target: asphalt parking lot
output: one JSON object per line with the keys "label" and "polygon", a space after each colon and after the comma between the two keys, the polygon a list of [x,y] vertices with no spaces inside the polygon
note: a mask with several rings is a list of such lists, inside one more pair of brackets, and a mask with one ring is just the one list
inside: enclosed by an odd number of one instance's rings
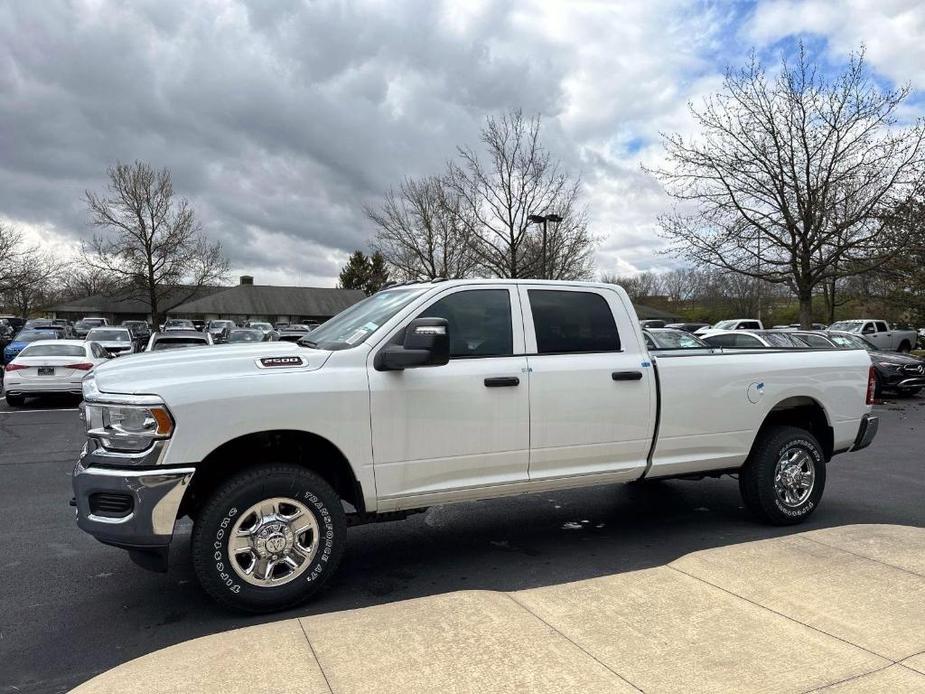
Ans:
{"label": "asphalt parking lot", "polygon": [[70,507],[70,471],[84,439],[74,400],[31,402],[27,408],[12,410],[0,399],[0,519],[5,531],[0,542],[0,692],[52,692],[65,690],[117,664],[171,644],[236,627],[305,614],[317,614],[464,589],[516,590],[550,585],[661,565],[691,551],[819,528],[866,522],[925,526],[925,478],[922,473],[925,444],[925,396],[913,399],[887,401],[876,408],[882,418],[879,436],[870,449],[836,458],[829,470],[826,493],[818,512],[805,524],[789,530],[758,525],[743,510],[734,480],[675,481],[639,486],[614,486],[437,507],[407,520],[352,529],[342,570],[330,588],[311,604],[292,612],[258,618],[228,614],[213,604],[197,586],[189,565],[188,528],[181,530],[167,575],[153,574],[136,567],[122,551],[106,547],[77,530]]}

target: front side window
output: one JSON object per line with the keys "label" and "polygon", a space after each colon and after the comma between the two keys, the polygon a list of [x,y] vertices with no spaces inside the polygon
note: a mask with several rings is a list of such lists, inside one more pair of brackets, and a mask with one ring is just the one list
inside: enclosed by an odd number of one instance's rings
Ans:
{"label": "front side window", "polygon": [[538,354],[620,351],[620,340],[611,309],[605,299],[599,294],[588,292],[545,290],[528,290],[536,337]]}
{"label": "front side window", "polygon": [[450,358],[509,356],[513,355],[513,337],[510,295],[508,289],[480,289],[460,291],[444,297],[422,311],[417,317],[428,317],[443,318],[447,320],[450,339]]}

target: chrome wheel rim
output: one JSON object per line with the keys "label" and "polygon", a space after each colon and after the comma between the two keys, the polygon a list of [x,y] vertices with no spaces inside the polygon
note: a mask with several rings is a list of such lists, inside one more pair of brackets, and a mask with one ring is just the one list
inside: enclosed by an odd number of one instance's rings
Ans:
{"label": "chrome wheel rim", "polygon": [[304,573],[317,553],[320,535],[318,522],[306,505],[294,499],[282,497],[275,497],[256,503],[241,514],[231,530],[228,546],[230,564],[237,575],[249,584],[261,587],[274,587],[288,583]]}
{"label": "chrome wheel rim", "polygon": [[808,499],[813,490],[815,479],[815,467],[812,455],[807,451],[801,448],[792,448],[785,451],[776,465],[774,480],[775,492],[779,501],[786,506],[792,508],[799,507]]}

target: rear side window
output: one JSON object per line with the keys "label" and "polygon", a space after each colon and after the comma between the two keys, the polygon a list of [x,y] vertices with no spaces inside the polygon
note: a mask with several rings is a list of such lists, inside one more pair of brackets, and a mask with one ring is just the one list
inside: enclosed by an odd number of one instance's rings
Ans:
{"label": "rear side window", "polygon": [[737,329],[744,330],[751,330],[760,329],[760,325],[755,321],[743,321],[738,325]]}
{"label": "rear side window", "polygon": [[876,321],[876,326],[877,332],[886,332],[890,331],[886,323],[878,321],[877,323]]}
{"label": "rear side window", "polygon": [[537,343],[538,354],[618,351],[622,347],[611,309],[604,298],[597,293],[585,292],[542,290],[528,290]]}
{"label": "rear side window", "polygon": [[509,356],[513,355],[513,338],[510,294],[507,289],[462,290],[444,297],[422,311],[418,317],[432,317],[447,319],[450,337],[450,358]]}

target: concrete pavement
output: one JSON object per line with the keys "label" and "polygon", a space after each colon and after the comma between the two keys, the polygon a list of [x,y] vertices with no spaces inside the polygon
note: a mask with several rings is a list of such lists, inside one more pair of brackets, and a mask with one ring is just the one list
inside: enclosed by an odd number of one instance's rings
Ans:
{"label": "concrete pavement", "polygon": [[727,692],[925,692],[925,529],[891,525],[858,525],[833,528],[695,552],[662,567],[513,592],[461,591],[359,609],[285,620],[196,639],[132,660],[81,685],[75,692],[95,694],[143,690],[148,694],[187,692]]}

